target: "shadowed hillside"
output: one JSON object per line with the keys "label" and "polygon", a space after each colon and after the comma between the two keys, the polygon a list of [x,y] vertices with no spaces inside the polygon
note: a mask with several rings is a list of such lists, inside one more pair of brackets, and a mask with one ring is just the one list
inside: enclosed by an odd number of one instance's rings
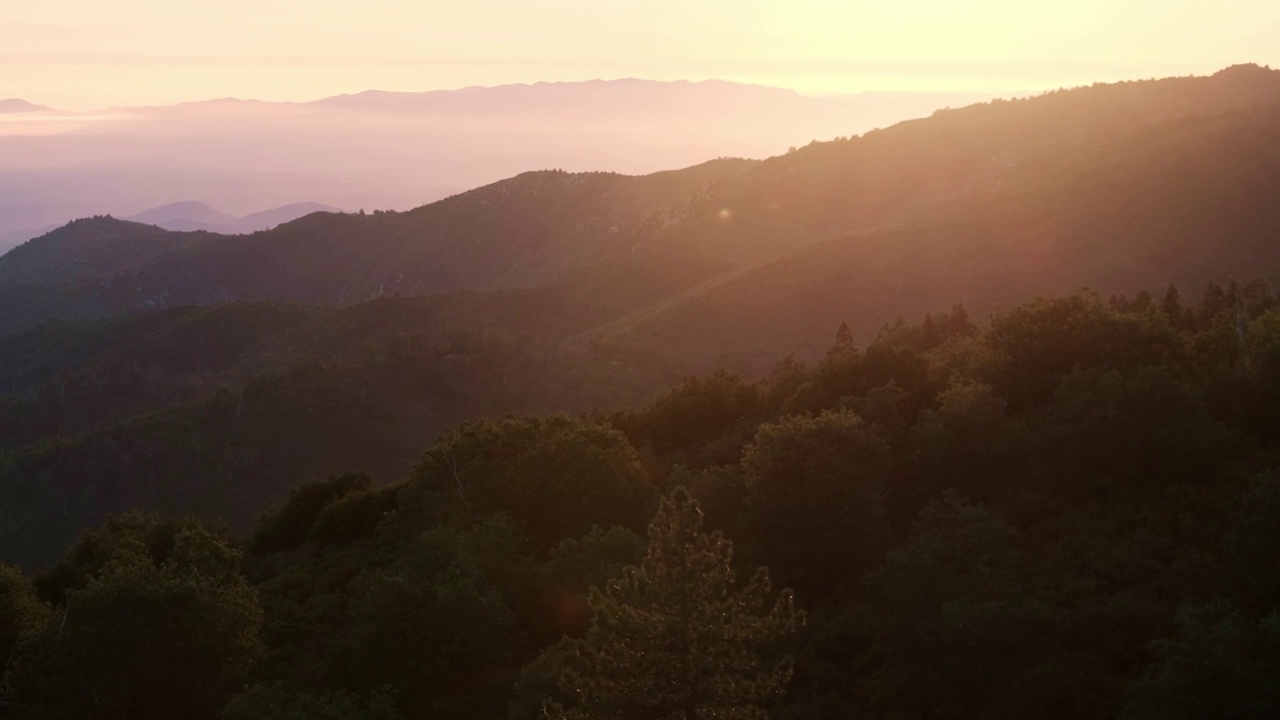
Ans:
{"label": "shadowed hillside", "polygon": [[[102,218],[73,223],[0,258],[0,320],[17,332],[0,340],[4,446],[16,459],[9,476],[77,492],[73,469],[88,463],[158,485],[128,487],[101,508],[144,504],[176,472],[190,477],[200,492],[173,491],[166,508],[232,502],[241,521],[288,485],[332,465],[363,466],[388,480],[448,422],[499,413],[574,410],[637,402],[689,372],[725,367],[760,377],[783,358],[820,359],[841,322],[849,325],[847,341],[861,345],[902,318],[964,305],[982,321],[1037,296],[1091,287],[1104,293],[1178,285],[1188,290],[1280,275],[1275,198],[1280,191],[1280,114],[1276,72],[1243,66],[1213,76],[1085,88],[947,112],[865,136],[817,144],[767,161],[719,160],[679,171],[636,177],[602,173],[531,172],[404,213],[316,214],[249,237],[175,232]],[[364,437],[374,427],[376,460],[347,442],[308,458],[306,435]],[[99,512],[85,509],[58,532],[69,532]],[[228,498],[232,488],[250,488],[243,505]]]}
{"label": "shadowed hillside", "polygon": [[[28,718],[193,718],[197,720],[542,720],[714,718],[1269,720],[1280,715],[1280,248],[1280,73],[1246,65],[1211,76],[1091,87],[963,109],[759,161],[725,159],[651,176],[549,171],[524,174],[403,213],[315,214],[255,235],[180,233],[102,217],[72,223],[0,257],[0,658],[0,715]],[[339,103],[410,104],[441,98],[358,96]]]}
{"label": "shadowed hillside", "polygon": [[29,241],[0,257],[0,285],[7,286],[21,285],[72,286],[86,282],[132,275],[148,263],[161,255],[198,244],[208,238],[167,232],[155,226],[103,217],[76,221],[36,239]]}
{"label": "shadowed hillside", "polygon": [[[1147,185],[1140,173],[1159,174],[1156,152],[1134,154],[1164,143],[1168,164],[1187,163],[1192,174],[1209,162],[1231,173],[1247,143],[1218,147],[1211,128],[1227,113],[1241,112],[1239,133],[1254,133],[1264,152],[1254,164],[1266,162],[1266,108],[1280,100],[1280,72],[1241,65],[1204,78],[1178,78],[1089,87],[947,111],[858,137],[816,144],[761,162],[721,160],[683,170],[638,177],[608,174],[528,173],[407,212],[368,216],[317,214],[252,237],[172,240],[173,252],[135,251],[126,262],[131,290],[64,302],[105,313],[176,304],[275,299],[297,302],[350,303],[385,294],[431,294],[454,291],[554,285],[579,272],[638,253],[667,254],[674,263],[691,247],[737,266],[769,260],[807,243],[850,232],[875,234],[967,214],[1002,213],[999,197],[1044,196],[1049,199],[1016,212],[1031,213],[1055,203],[1064,213],[1090,206],[1097,222],[1119,226],[1136,221],[1149,228],[1151,208],[1135,207],[1119,187],[1090,197],[1088,174],[1109,182],[1141,184],[1150,193],[1165,192],[1176,174]],[[56,233],[0,260],[0,283],[67,283],[87,277],[106,278],[122,269],[85,257],[60,265],[50,259],[67,257]],[[974,229],[1004,239],[1042,220],[1009,217]],[[2,318],[0,329],[17,329],[53,315],[54,310]],[[1105,281],[1087,273],[1066,275],[1053,287]],[[1191,202],[1213,203],[1224,187],[1217,183]],[[111,225],[100,229],[119,245],[129,227]],[[956,251],[978,255],[987,252],[979,240]],[[138,233],[153,246],[159,237],[149,230]],[[1192,274],[1169,266],[1170,280]],[[1086,242],[1067,233],[1057,243]],[[1206,206],[1200,216],[1212,219],[1214,210]],[[1202,237],[1187,237],[1184,242],[1210,242]]]}
{"label": "shadowed hillside", "polygon": [[[82,221],[28,243],[0,258],[0,285],[44,284],[66,302],[48,311],[5,312],[0,318],[0,331],[19,329],[60,313],[66,305],[91,308],[90,315],[182,304],[271,299],[343,304],[386,294],[431,294],[456,290],[551,285],[575,270],[644,250],[649,236],[666,225],[680,221],[686,201],[712,181],[744,171],[750,161],[718,160],[688,169],[638,177],[601,173],[572,174],[552,171],[526,174],[408,212],[349,215],[318,213],[259,234],[231,237],[202,234],[171,234],[106,218]],[[110,280],[128,270],[127,287],[112,287]],[[105,281],[92,288],[73,286],[87,279]]]}
{"label": "shadowed hillside", "polygon": [[860,339],[870,337],[881,325],[963,301],[981,317],[1039,294],[1065,293],[1084,286],[1107,292],[1175,283],[1188,288],[1245,277],[1280,278],[1280,217],[1273,202],[1280,190],[1280,108],[1271,106],[1224,115],[1168,122],[1132,137],[1120,148],[1066,171],[940,203],[895,226],[826,240],[724,280],[605,331],[616,340],[666,355],[674,361],[735,362],[757,371],[791,350],[810,356],[826,348],[832,329],[846,319]]}

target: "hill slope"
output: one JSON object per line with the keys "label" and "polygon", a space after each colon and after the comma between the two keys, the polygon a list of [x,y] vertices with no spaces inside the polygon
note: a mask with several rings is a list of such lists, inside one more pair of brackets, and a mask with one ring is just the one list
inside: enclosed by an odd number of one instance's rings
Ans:
{"label": "hill slope", "polygon": [[[87,308],[88,315],[183,304],[272,299],[319,303],[348,303],[384,294],[427,294],[469,289],[524,287],[553,284],[573,271],[640,250],[653,231],[680,219],[683,205],[711,182],[744,171],[752,161],[719,160],[682,170],[637,177],[605,173],[570,174],[556,171],[529,173],[407,212],[364,215],[314,214],[253,236],[166,233],[156,228],[100,218],[76,223],[32,241],[0,258],[0,287],[22,284],[57,286],[55,294],[68,300],[46,312],[0,315],[0,334],[31,326],[71,306]],[[103,281],[128,271],[127,286],[103,287]],[[88,279],[101,281],[95,288],[72,288]]]}
{"label": "hill slope", "polygon": [[0,286],[27,285],[59,286],[76,284],[134,273],[161,255],[197,245],[205,240],[196,236],[168,232],[152,225],[118,220],[108,217],[98,217],[79,220],[22,244],[0,257]]}
{"label": "hill slope", "polygon": [[239,217],[227,214],[200,202],[186,201],[158,207],[124,218],[129,221],[153,225],[176,232],[204,231],[230,235],[235,234],[247,234],[270,229],[317,212],[340,213],[339,208],[315,202],[300,202],[269,209]]}
{"label": "hill slope", "polygon": [[823,241],[664,305],[607,330],[616,341],[661,352],[675,361],[725,361],[727,353],[753,370],[789,351],[814,354],[825,349],[836,326],[847,320],[859,338],[870,338],[882,324],[946,307],[961,300],[980,317],[1037,295],[1069,292],[1085,285],[1108,293],[1175,283],[1191,289],[1236,278],[1280,278],[1280,217],[1272,200],[1280,190],[1280,109],[1275,106],[1206,119],[1171,123],[1130,138],[1125,151],[1109,154],[1082,168],[931,208],[912,222]]}
{"label": "hill slope", "polygon": [[[1280,102],[1280,72],[1242,65],[1205,78],[1181,78],[1096,86],[942,112],[857,138],[817,144],[761,162],[719,160],[683,170],[637,177],[600,173],[531,172],[407,212],[364,216],[316,214],[252,238],[215,238],[130,262],[132,296],[104,299],[104,312],[174,304],[273,299],[301,302],[348,303],[388,293],[413,294],[552,285],[579,271],[638,252],[671,254],[673,263],[687,247],[718,254],[735,265],[760,262],[822,238],[915,223],[953,207],[983,207],[991,195],[1044,187],[1150,142],[1167,127]],[[13,268],[27,263],[15,257],[0,269],[0,285],[27,282],[54,284],[110,275],[110,269],[37,275]]]}
{"label": "hill slope", "polygon": [[170,224],[177,222],[196,223],[213,226],[226,224],[235,221],[235,217],[220,211],[204,203],[193,201],[184,201],[161,206],[124,218],[129,221],[166,227]]}
{"label": "hill slope", "polygon": [[[1098,87],[951,112],[856,139],[822,143],[765,162],[718,161],[676,172],[637,177],[608,174],[529,173],[405,213],[313,215],[251,238],[176,234],[108,219],[84,221],[22,247],[0,262],[0,308],[43,303],[70,317],[177,302],[210,304],[99,320],[51,322],[0,340],[1,450],[10,451],[4,490],[16,498],[38,484],[46,508],[75,496],[75,510],[24,542],[29,549],[69,535],[107,510],[138,504],[176,509],[214,508],[241,523],[286,488],[313,473],[361,467],[390,480],[450,421],[511,411],[560,411],[635,402],[687,371],[722,365],[760,375],[789,352],[812,357],[824,351],[842,319],[864,344],[882,325],[963,301],[979,319],[1031,297],[1089,285],[1103,291],[1161,290],[1171,281],[1192,292],[1205,283],[1280,276],[1280,219],[1272,200],[1280,190],[1280,108],[1271,94],[1277,74],[1244,67],[1209,78]],[[101,235],[119,254],[86,255]],[[282,299],[329,304],[312,308],[270,303]],[[84,467],[96,467],[93,487],[84,485]],[[340,438],[317,452],[315,438]]]}

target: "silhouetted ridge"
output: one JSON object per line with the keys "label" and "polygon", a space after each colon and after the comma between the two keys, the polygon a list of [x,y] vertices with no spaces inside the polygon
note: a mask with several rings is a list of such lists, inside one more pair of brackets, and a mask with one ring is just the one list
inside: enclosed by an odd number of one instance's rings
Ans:
{"label": "silhouetted ridge", "polygon": [[[985,227],[986,239],[953,240],[946,246],[962,254],[1021,232],[1050,233],[1063,262],[1052,279],[1076,286],[1120,279],[1080,260],[1095,237],[1115,237],[1154,216],[1149,206],[1132,202],[1137,196],[1182,197],[1179,213],[1199,212],[1206,220],[1171,228],[1189,248],[1218,244],[1207,229],[1223,210],[1217,184],[1200,190],[1176,184],[1179,178],[1146,172],[1160,162],[1184,163],[1190,175],[1226,183],[1232,172],[1270,161],[1270,109],[1280,98],[1280,72],[1252,67],[1217,75],[1098,85],[960,108],[855,137],[819,142],[761,162],[725,160],[647,176],[532,171],[402,213],[317,214],[250,238],[184,238],[177,251],[132,255],[128,296],[78,298],[78,307],[97,305],[104,311],[238,300],[350,303],[384,295],[542,287],[570,281],[586,288],[592,276],[643,258],[649,267],[683,264],[710,273],[701,279],[709,289],[814,242],[849,233],[882,233],[927,222],[946,229],[956,218],[997,206],[1005,219]],[[1240,133],[1259,144],[1252,157],[1220,163],[1198,153],[1199,128],[1221,123],[1230,112],[1241,115]],[[1201,276],[1185,259],[1155,262],[1153,245],[1143,244],[1132,260],[1188,280]],[[1261,222],[1266,214],[1255,193],[1236,191],[1237,217]],[[64,278],[52,273],[23,281],[57,284],[114,270],[68,265]],[[912,270],[924,262],[896,252],[892,243],[876,250],[882,262]],[[0,332],[28,326],[45,316],[28,310],[0,319]],[[1090,222],[1026,216],[1034,208],[1073,216],[1087,208]],[[697,293],[688,286],[650,310],[659,315]],[[1076,179],[1082,172],[1095,174],[1096,193]],[[1164,142],[1160,151],[1134,156],[1134,149]],[[1224,257],[1241,257],[1242,245],[1221,251]],[[988,294],[966,294],[978,306]],[[1025,202],[1024,195],[1053,202]]]}
{"label": "silhouetted ridge", "polygon": [[11,98],[13,99],[0,99],[0,114],[9,113],[20,113],[50,111],[48,107],[31,103],[21,99]]}
{"label": "silhouetted ridge", "polygon": [[164,253],[193,245],[195,241],[188,236],[171,233],[151,225],[116,219],[109,215],[77,220],[25,243],[0,256],[0,285],[33,284],[59,284],[106,277],[128,270],[135,270]]}

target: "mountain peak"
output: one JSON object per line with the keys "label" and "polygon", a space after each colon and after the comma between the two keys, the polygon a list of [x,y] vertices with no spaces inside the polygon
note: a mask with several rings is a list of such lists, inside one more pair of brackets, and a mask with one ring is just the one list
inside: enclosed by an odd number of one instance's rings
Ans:
{"label": "mountain peak", "polygon": [[204,203],[195,201],[181,201],[150,209],[127,218],[131,221],[157,225],[180,220],[212,224],[224,223],[234,220],[235,218]]}
{"label": "mountain peak", "polygon": [[1255,63],[1245,63],[1229,66],[1213,74],[1213,77],[1232,77],[1255,76],[1268,75],[1276,71],[1267,66],[1262,66]]}
{"label": "mountain peak", "polygon": [[8,99],[0,99],[0,114],[11,114],[33,112],[41,112],[48,111],[52,108],[34,104],[22,99],[14,98]]}

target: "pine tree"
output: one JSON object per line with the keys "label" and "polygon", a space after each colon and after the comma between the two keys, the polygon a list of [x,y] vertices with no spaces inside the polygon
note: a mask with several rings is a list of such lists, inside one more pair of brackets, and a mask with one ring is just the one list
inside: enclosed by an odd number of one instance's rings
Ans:
{"label": "pine tree", "polygon": [[850,354],[856,351],[853,335],[851,330],[846,321],[842,321],[836,333],[835,340],[835,344],[829,352],[829,355],[835,355]]}
{"label": "pine tree", "polygon": [[793,672],[790,657],[764,670],[756,648],[798,628],[805,619],[795,608],[791,591],[784,591],[768,609],[771,587],[767,570],[761,567],[744,587],[737,589],[732,564],[733,546],[718,532],[704,533],[701,506],[681,487],[664,500],[648,531],[649,549],[639,567],[629,567],[602,591],[593,588],[589,601],[595,617],[585,639],[565,642],[564,661],[556,680],[572,708],[548,700],[544,709],[548,717],[564,720],[759,720],[767,717],[766,705],[780,697]]}
{"label": "pine tree", "polygon": [[1174,324],[1180,322],[1182,315],[1182,309],[1179,294],[1175,285],[1170,284],[1160,305],[1160,311]]}

